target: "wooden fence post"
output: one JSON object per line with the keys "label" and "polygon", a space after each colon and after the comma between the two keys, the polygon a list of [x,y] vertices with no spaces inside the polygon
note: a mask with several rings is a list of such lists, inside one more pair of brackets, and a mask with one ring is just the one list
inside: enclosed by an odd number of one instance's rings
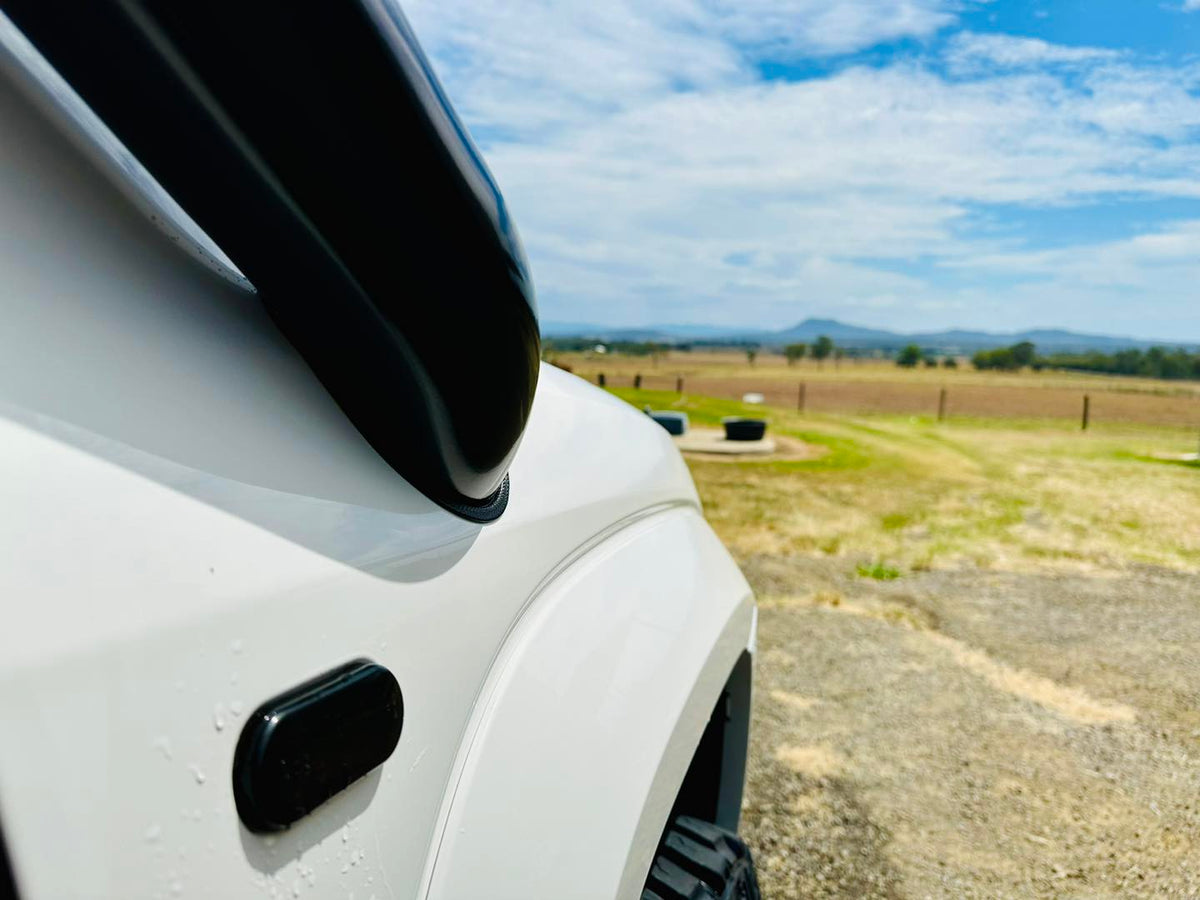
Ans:
{"label": "wooden fence post", "polygon": [[806,383],[801,382],[798,387],[797,410],[802,413],[804,412],[806,400]]}
{"label": "wooden fence post", "polygon": [[1084,394],[1083,398],[1081,430],[1087,430],[1089,425],[1090,413],[1090,398],[1088,394]]}
{"label": "wooden fence post", "polygon": [[600,372],[597,376],[597,382],[598,386],[602,388],[606,387],[606,379],[604,373]]}
{"label": "wooden fence post", "polygon": [[682,395],[684,388],[684,380],[682,376],[678,376],[676,383],[676,393]]}
{"label": "wooden fence post", "polygon": [[640,373],[634,375],[634,383],[633,385],[635,389],[641,389],[642,381],[642,377]]}
{"label": "wooden fence post", "polygon": [[940,390],[938,409],[938,421],[944,421],[945,417],[947,396],[947,389],[943,386]]}

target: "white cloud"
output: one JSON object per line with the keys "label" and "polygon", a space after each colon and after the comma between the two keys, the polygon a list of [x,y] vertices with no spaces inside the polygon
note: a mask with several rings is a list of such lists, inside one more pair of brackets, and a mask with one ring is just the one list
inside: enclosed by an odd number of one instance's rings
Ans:
{"label": "white cloud", "polygon": [[1084,330],[1101,330],[1166,340],[1195,341],[1196,328],[1180,329],[1179,324],[1194,322],[1196,286],[1200,281],[1200,220],[1184,220],[1131,237],[1034,251],[1022,250],[980,254],[945,263],[949,266],[978,276],[981,284],[987,284],[989,275],[997,277],[1006,285],[1003,289],[965,290],[959,296],[968,297],[977,310],[985,307],[999,325],[1014,329],[1035,325],[1073,324]]}
{"label": "white cloud", "polygon": [[982,66],[1006,68],[1025,68],[1045,66],[1051,64],[1081,64],[1113,59],[1119,56],[1119,52],[1109,49],[1080,46],[1067,46],[1052,44],[1039,39],[1018,37],[1002,34],[981,34],[962,31],[950,40],[946,56],[951,64],[964,68],[976,68]]}
{"label": "white cloud", "polygon": [[559,0],[407,0],[404,9],[459,106],[474,127],[531,130],[550,128],[626,108],[649,96],[683,87],[698,90],[754,78],[747,52],[784,59],[851,52],[903,37],[927,37],[953,21],[953,12],[970,0],[622,0],[563,2]]}
{"label": "white cloud", "polygon": [[1184,0],[1181,9],[1185,12],[1192,12],[1200,10],[1200,0]]}
{"label": "white cloud", "polygon": [[943,0],[843,0],[837,3],[826,0],[702,0],[696,4],[695,24],[708,32],[716,31],[740,43],[788,55],[846,53],[900,38],[928,36],[953,23],[960,4]]}
{"label": "white cloud", "polygon": [[[1012,252],[1011,245],[968,229],[978,204],[1063,205],[1130,196],[1200,197],[1200,68],[1148,64],[1108,51],[979,34],[954,35],[943,53],[875,68],[853,67],[807,81],[761,81],[746,47],[818,52],[866,46],[899,33],[924,38],[946,25],[955,8],[944,2],[820,2],[805,0],[622,0],[573,8],[543,0],[467,4],[466,0],[424,0],[405,7],[500,182],[525,239],[546,317],[636,323],[689,320],[775,326],[811,313],[868,307],[897,326],[917,307],[963,320],[963,308],[998,318],[1005,302],[1024,303],[1028,324],[1045,324],[1046,300],[1025,287],[1008,295],[990,287],[948,288],[930,277],[904,274],[915,259],[965,277],[994,278],[994,269],[970,260],[1006,258],[1011,271],[1045,284],[1048,264],[1086,283],[1061,255],[1044,264]],[[1119,284],[1152,286],[1165,277],[1144,254],[1130,257]]]}
{"label": "white cloud", "polygon": [[1173,293],[1192,299],[1200,276],[1200,220],[1185,220],[1145,233],[1122,239],[1048,250],[987,254],[961,261],[959,265],[975,268],[1014,272],[1094,287],[1109,288],[1136,287],[1145,283],[1146,269],[1169,274],[1169,279],[1157,279],[1160,288],[1170,282],[1174,287]]}

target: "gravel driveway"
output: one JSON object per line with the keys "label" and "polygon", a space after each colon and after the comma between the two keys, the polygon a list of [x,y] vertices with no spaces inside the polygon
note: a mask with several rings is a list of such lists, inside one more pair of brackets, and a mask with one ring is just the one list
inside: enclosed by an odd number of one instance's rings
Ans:
{"label": "gravel driveway", "polygon": [[1148,567],[1115,575],[1009,574],[977,570],[920,572],[885,582],[856,576],[854,560],[764,557],[742,560],[748,576],[762,598],[751,765],[743,827],[757,855],[766,897],[1067,897],[1200,896],[1200,579]]}

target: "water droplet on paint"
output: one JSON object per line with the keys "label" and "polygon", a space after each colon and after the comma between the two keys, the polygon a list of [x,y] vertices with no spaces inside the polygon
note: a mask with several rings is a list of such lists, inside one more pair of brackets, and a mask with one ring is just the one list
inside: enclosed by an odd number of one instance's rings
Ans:
{"label": "water droplet on paint", "polygon": [[202,785],[206,781],[206,777],[204,773],[197,764],[193,763],[189,767],[197,784]]}
{"label": "water droplet on paint", "polygon": [[170,740],[166,735],[160,735],[154,739],[153,746],[167,761],[171,761],[173,757]]}
{"label": "water droplet on paint", "polygon": [[162,829],[160,825],[156,823],[145,829],[144,838],[147,843],[154,843],[158,841],[162,834]]}
{"label": "water droplet on paint", "polygon": [[236,655],[241,654],[243,650],[243,643],[241,639],[234,639],[230,645],[230,652]]}
{"label": "water droplet on paint", "polygon": [[223,731],[225,726],[225,713],[223,705],[219,702],[214,706],[213,715],[213,724],[217,732]]}
{"label": "water droplet on paint", "polygon": [[243,703],[239,700],[235,700],[230,703],[229,710],[232,716],[237,717],[241,715],[244,708]]}

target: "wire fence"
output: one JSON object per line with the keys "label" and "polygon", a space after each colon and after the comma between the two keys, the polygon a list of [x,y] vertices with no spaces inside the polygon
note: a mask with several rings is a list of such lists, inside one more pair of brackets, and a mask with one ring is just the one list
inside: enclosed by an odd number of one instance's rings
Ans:
{"label": "wire fence", "polygon": [[874,380],[811,380],[755,379],[747,377],[689,376],[653,373],[596,375],[595,382],[608,387],[627,387],[739,400],[747,393],[761,394],[766,405],[806,412],[858,414],[874,413],[931,416],[939,418],[966,417],[1031,419],[1039,418],[1074,419],[1083,430],[1095,424],[1113,423],[1192,427],[1200,427],[1200,397],[1182,394],[1157,394],[1131,391],[995,384],[939,384]]}

